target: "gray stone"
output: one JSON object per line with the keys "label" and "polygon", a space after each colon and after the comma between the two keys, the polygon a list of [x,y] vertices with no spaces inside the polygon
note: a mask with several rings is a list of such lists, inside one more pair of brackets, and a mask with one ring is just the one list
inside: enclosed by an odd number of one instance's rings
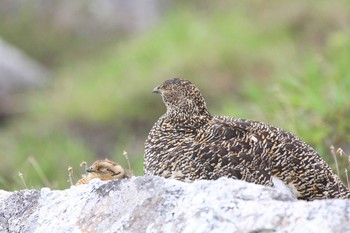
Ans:
{"label": "gray stone", "polygon": [[5,118],[24,112],[22,104],[24,101],[18,93],[36,88],[41,87],[49,83],[49,79],[50,73],[48,69],[26,55],[21,51],[0,38],[0,121]]}
{"label": "gray stone", "polygon": [[0,97],[5,94],[22,90],[30,88],[42,86],[45,82],[46,84],[50,72],[46,68],[35,61],[13,46],[9,44],[0,38]]}
{"label": "gray stone", "polygon": [[40,191],[34,190],[24,190],[12,193],[0,192],[0,232],[173,232],[296,232],[350,232],[350,200],[320,200],[309,202],[296,200],[276,189],[235,180],[224,178],[214,181],[208,181],[202,180],[188,183],[157,177],[148,176],[105,182],[94,179],[90,184],[72,187],[62,191],[45,188]]}

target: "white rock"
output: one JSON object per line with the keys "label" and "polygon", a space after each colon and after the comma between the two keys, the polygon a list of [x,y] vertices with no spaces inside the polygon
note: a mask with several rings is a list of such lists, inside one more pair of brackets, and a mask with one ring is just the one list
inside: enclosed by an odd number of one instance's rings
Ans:
{"label": "white rock", "polygon": [[180,232],[323,232],[350,232],[350,200],[322,200],[309,202],[296,200],[276,189],[235,180],[224,178],[214,181],[208,181],[202,180],[188,183],[157,177],[149,177],[145,176],[107,182],[95,181],[91,184],[76,186],[62,191],[45,189],[40,191],[32,190],[25,190],[11,193],[4,198],[0,198],[0,232],[169,232],[173,233]]}

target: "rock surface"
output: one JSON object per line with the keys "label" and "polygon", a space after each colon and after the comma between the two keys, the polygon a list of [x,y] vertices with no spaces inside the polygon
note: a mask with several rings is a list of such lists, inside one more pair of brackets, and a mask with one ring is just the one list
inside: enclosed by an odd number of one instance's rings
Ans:
{"label": "rock surface", "polygon": [[44,188],[40,191],[34,190],[24,190],[12,193],[6,192],[0,192],[0,232],[209,232],[350,232],[350,200],[323,200],[310,202],[298,201],[274,189],[241,181],[224,178],[214,181],[196,181],[192,183],[185,183],[174,180],[168,180],[158,177],[150,177],[144,176],[106,182],[94,180],[89,184],[83,185],[60,191]]}

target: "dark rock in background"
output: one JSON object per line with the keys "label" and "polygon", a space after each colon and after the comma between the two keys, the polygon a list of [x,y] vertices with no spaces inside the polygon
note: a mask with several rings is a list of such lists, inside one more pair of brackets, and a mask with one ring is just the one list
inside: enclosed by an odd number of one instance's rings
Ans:
{"label": "dark rock in background", "polygon": [[50,74],[49,70],[32,59],[19,50],[0,38],[0,120],[22,111],[19,106],[20,104],[17,97],[17,93],[40,87],[48,83]]}

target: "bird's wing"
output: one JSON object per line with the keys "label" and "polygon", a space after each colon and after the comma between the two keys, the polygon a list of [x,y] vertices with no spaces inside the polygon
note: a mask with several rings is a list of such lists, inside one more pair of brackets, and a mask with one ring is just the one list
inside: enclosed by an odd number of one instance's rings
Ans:
{"label": "bird's wing", "polygon": [[218,117],[214,123],[214,131],[216,127],[223,127],[222,132],[215,137],[225,138],[232,145],[236,145],[238,140],[248,153],[262,160],[262,164],[269,163],[272,170],[272,174],[280,179],[286,184],[292,188],[296,189],[300,194],[300,198],[309,200],[314,199],[328,197],[337,197],[350,196],[349,192],[318,153],[310,146],[293,134],[276,127],[261,122],[225,117]]}
{"label": "bird's wing", "polygon": [[265,185],[274,186],[271,179],[272,169],[272,164],[266,150],[257,140],[258,136],[250,132],[249,127],[249,123],[239,124],[235,124],[234,122],[214,121],[203,129],[198,132],[194,147],[196,152],[196,156],[201,158],[202,162],[207,164],[209,168],[216,169],[216,174],[220,176],[227,176],[252,182]]}

